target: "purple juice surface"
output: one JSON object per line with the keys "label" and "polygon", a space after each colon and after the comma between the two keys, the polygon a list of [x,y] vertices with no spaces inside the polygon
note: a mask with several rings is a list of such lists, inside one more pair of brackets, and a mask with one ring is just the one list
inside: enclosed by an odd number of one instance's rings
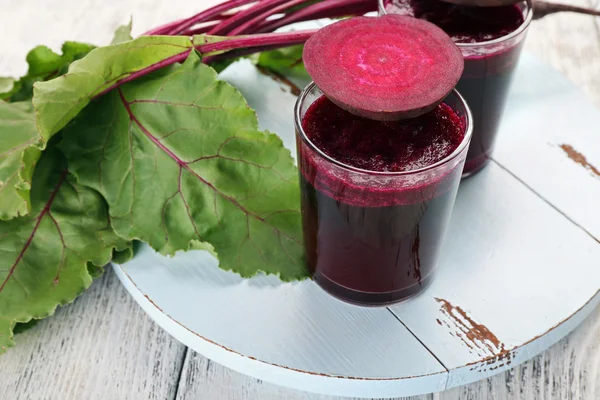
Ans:
{"label": "purple juice surface", "polygon": [[340,162],[358,168],[371,171],[388,172],[408,171],[422,168],[440,161],[452,153],[462,141],[464,127],[461,131],[461,120],[450,107],[443,103],[431,112],[416,118],[400,121],[384,122],[358,117],[340,108],[325,97],[321,97],[310,108],[304,118],[303,127],[310,140],[327,155]]}
{"label": "purple juice surface", "polygon": [[465,69],[457,88],[470,106],[474,121],[474,131],[464,170],[464,175],[471,175],[485,166],[491,157],[516,65],[520,56],[524,35],[494,45],[483,43],[503,38],[518,30],[526,21],[521,8],[517,5],[497,7],[475,7],[456,5],[441,1],[423,0],[391,0],[384,3],[387,12],[411,16],[427,20],[441,27],[457,43],[465,58]]}
{"label": "purple juice surface", "polygon": [[360,172],[333,165],[299,139],[298,143],[304,235],[308,262],[317,283],[334,295],[347,301],[362,304],[384,304],[396,302],[420,292],[430,281],[439,257],[439,251],[453,204],[460,171],[448,171],[444,173],[401,177],[384,173],[409,171],[428,167],[446,158],[456,150],[464,138],[465,122],[452,108],[445,104],[422,116],[406,121],[382,122],[362,118],[343,110],[324,97],[320,97],[308,109],[302,121],[302,127],[308,138],[318,149],[333,159],[351,167],[375,172]]}
{"label": "purple juice surface", "polygon": [[387,13],[391,13],[411,16],[431,22],[443,29],[457,43],[478,43],[498,39],[515,31],[523,24],[524,18],[520,9],[515,5],[496,7],[474,7],[457,5],[437,0],[392,0],[386,4]]}

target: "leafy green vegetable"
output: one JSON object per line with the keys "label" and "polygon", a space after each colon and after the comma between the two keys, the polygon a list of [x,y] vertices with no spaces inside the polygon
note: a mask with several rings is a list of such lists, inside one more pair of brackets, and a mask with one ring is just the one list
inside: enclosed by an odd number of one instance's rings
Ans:
{"label": "leafy green vegetable", "polygon": [[252,38],[242,37],[225,37],[205,35],[194,36],[192,40],[183,36],[144,36],[134,40],[96,49],[83,59],[70,65],[68,74],[48,82],[40,82],[35,85],[33,103],[36,110],[38,128],[42,136],[47,140],[66,125],[70,121],[94,98],[108,92],[121,84],[148,74],[177,62],[183,61],[196,48],[200,49],[202,46],[227,41],[229,46],[214,47],[208,52],[213,56],[244,46],[256,46],[288,43],[306,39],[313,31],[307,31],[303,33],[293,33],[279,34],[274,39],[258,35]]}
{"label": "leafy green vegetable", "polygon": [[214,70],[203,64],[197,54],[192,53],[183,65],[176,65],[122,86],[91,103],[76,120],[65,129],[61,148],[68,158],[70,168],[82,184],[100,192],[109,204],[112,225],[117,234],[127,239],[140,239],[164,254],[171,254],[178,250],[187,250],[194,241],[209,243],[219,257],[221,267],[248,277],[262,271],[279,275],[284,280],[304,278],[308,275],[303,258],[297,173],[290,154],[276,135],[259,131],[256,115],[248,106],[241,94],[227,83],[217,80]]}
{"label": "leafy green vegetable", "polygon": [[130,19],[130,22],[126,25],[119,26],[115,32],[112,40],[111,43],[113,45],[129,41],[134,39],[131,35],[132,25],[132,19]]}
{"label": "leafy green vegetable", "polygon": [[162,66],[161,62],[175,56],[188,53],[192,47],[190,39],[186,37],[145,36],[135,40],[95,49],[84,58],[74,63],[70,66],[68,74],[47,82],[40,82],[35,85],[33,103],[36,110],[38,128],[42,136],[47,140],[66,125],[71,120],[88,104],[93,97],[102,93],[116,83],[127,78],[133,74],[152,66],[158,69]]}
{"label": "leafy green vegetable", "polygon": [[46,142],[37,131],[34,112],[31,102],[33,83],[40,80],[49,79],[65,73],[70,63],[88,53],[94,47],[88,44],[73,42],[65,42],[62,48],[63,55],[58,55],[45,46],[38,46],[28,53],[27,60],[29,67],[27,75],[16,81],[11,78],[0,78],[0,96],[14,103],[0,102],[0,220],[10,219],[19,216],[26,215],[29,211],[29,191],[34,167]]}
{"label": "leafy green vegetable", "polygon": [[19,84],[15,79],[8,77],[0,77],[0,100],[4,100],[10,98],[11,95],[18,90]]}
{"label": "leafy green vegetable", "polygon": [[35,82],[48,80],[64,74],[67,70],[68,66],[74,61],[81,58],[91,51],[95,47],[89,44],[74,42],[65,42],[62,47],[62,55],[56,54],[52,50],[45,46],[38,46],[29,52],[27,56],[27,62],[29,66],[28,73],[23,77],[17,81],[13,81],[12,88],[6,80],[2,85],[2,80],[12,79],[10,78],[0,78],[0,98],[9,100],[14,102],[19,101],[31,100],[33,93],[33,86]]}
{"label": "leafy green vegetable", "polygon": [[[69,303],[103,272],[103,267],[108,261],[125,262],[134,255],[132,241],[143,240],[164,254],[191,249],[203,249],[220,258],[220,266],[249,277],[261,271],[279,275],[284,281],[309,277],[303,259],[297,173],[290,155],[276,135],[259,130],[256,116],[236,89],[216,79],[215,70],[203,64],[194,47],[206,45],[210,57],[243,45],[261,46],[300,40],[296,35],[234,39],[225,46],[213,44],[230,38],[208,36],[184,37],[144,37],[131,40],[131,23],[118,29],[111,46],[96,49],[86,44],[66,42],[61,56],[41,45],[28,53],[29,72],[22,79],[0,78],[0,112],[0,261],[0,354],[13,344],[13,332],[32,326],[39,319],[52,314],[58,305]],[[60,142],[67,159],[54,143]]]}
{"label": "leafy green vegetable", "polygon": [[40,155],[43,142],[37,131],[34,114],[31,102],[7,103],[0,101],[0,221],[28,214],[29,210],[29,191],[34,167]]}
{"label": "leafy green vegetable", "polygon": [[0,258],[4,261],[0,273],[0,354],[13,344],[12,331],[17,322],[24,323],[51,315],[57,306],[69,303],[91,284],[92,277],[88,271],[88,265],[102,266],[110,260],[114,250],[126,250],[131,244],[115,235],[110,225],[105,201],[98,193],[77,183],[74,177],[68,173],[64,157],[51,145],[44,152],[35,171],[31,196],[32,212],[30,216],[0,222]]}
{"label": "leafy green vegetable", "polygon": [[30,329],[37,325],[38,321],[40,320],[33,319],[28,322],[24,323],[17,323],[14,328],[13,331],[14,334],[18,334]]}
{"label": "leafy green vegetable", "polygon": [[297,45],[279,49],[260,53],[255,61],[258,66],[277,73],[288,78],[298,78],[310,82],[310,77],[306,71],[302,58],[304,45]]}

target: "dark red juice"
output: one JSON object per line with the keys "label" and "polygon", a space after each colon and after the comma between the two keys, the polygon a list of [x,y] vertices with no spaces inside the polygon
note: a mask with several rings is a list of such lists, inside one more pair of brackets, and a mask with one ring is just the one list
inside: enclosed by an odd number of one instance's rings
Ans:
{"label": "dark red juice", "polygon": [[439,258],[440,249],[454,201],[462,167],[462,159],[441,170],[410,173],[433,165],[451,155],[463,141],[466,121],[448,105],[442,104],[432,112],[410,120],[394,122],[380,122],[359,117],[341,109],[324,97],[319,97],[307,110],[302,120],[302,128],[306,136],[318,151],[308,145],[298,136],[298,154],[302,200],[302,208],[305,243],[308,263],[318,284],[330,293],[346,301],[369,305],[393,303],[417,294],[430,282]]}
{"label": "dark red juice", "polygon": [[468,176],[480,170],[488,163],[491,158],[499,126],[505,107],[510,87],[520,52],[521,44],[493,57],[482,57],[465,58],[465,71],[456,88],[464,97],[472,111],[474,123],[474,130],[465,165],[463,175]]}
{"label": "dark red juice", "polygon": [[471,175],[485,166],[490,159],[509,90],[524,41],[524,32],[513,37],[512,33],[518,30],[525,22],[523,7],[516,5],[497,7],[474,7],[455,5],[441,1],[423,0],[386,0],[385,12],[408,15],[427,20],[437,25],[450,35],[461,50],[465,58],[465,69],[456,89],[465,97],[473,114],[474,126],[473,135],[464,170],[464,176]]}

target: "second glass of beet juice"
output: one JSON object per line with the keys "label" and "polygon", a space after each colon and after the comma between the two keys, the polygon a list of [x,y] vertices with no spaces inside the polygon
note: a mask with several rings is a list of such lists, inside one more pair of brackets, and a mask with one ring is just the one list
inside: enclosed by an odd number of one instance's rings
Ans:
{"label": "second glass of beet juice", "polygon": [[313,82],[302,93],[295,106],[295,121],[301,189],[304,238],[308,264],[317,283],[329,293],[347,302],[363,305],[384,305],[398,302],[417,294],[431,283],[457,192],[472,132],[472,117],[464,99],[455,90],[434,110],[415,118],[400,121],[384,122],[359,117],[340,108],[326,98]]}
{"label": "second glass of beet juice", "polygon": [[450,36],[461,50],[465,59],[465,68],[457,89],[464,97],[472,111],[474,122],[474,131],[463,174],[464,177],[470,176],[482,169],[490,161],[497,133],[514,73],[533,14],[530,0],[513,5],[497,7],[475,7],[450,4],[440,0],[379,0],[379,8],[382,15],[390,13],[413,16],[436,24]]}

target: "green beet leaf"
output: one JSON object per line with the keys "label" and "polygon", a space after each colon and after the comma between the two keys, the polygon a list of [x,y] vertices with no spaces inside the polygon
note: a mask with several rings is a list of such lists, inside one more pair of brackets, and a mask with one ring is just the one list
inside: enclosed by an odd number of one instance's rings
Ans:
{"label": "green beet leaf", "polygon": [[69,65],[74,61],[81,58],[91,51],[95,47],[88,44],[76,42],[65,42],[62,47],[62,55],[57,54],[45,46],[38,46],[29,52],[26,59],[29,67],[26,75],[13,83],[9,88],[8,81],[3,85],[2,80],[11,78],[0,78],[0,98],[14,102],[20,101],[31,100],[33,93],[33,86],[35,82],[52,79],[65,73]]}
{"label": "green beet leaf", "polygon": [[65,73],[69,65],[75,60],[82,57],[94,47],[85,43],[71,42],[66,42],[62,47],[62,55],[57,54],[45,46],[39,46],[30,51],[27,56],[27,62],[29,66],[27,75],[16,81],[10,78],[0,78],[0,98],[10,102],[0,102],[0,220],[4,220],[27,214],[29,210],[29,190],[34,167],[46,142],[38,132],[35,121],[35,115],[31,100],[34,82],[53,78]]}
{"label": "green beet leaf", "polygon": [[29,214],[29,191],[34,167],[40,155],[43,144],[42,138],[38,133],[35,122],[35,116],[31,102],[6,103],[0,101],[0,221]]}
{"label": "green beet leaf", "polygon": [[19,83],[15,79],[8,77],[0,77],[0,100],[5,100],[9,99],[11,95],[17,91],[19,87]]}
{"label": "green beet leaf", "polygon": [[122,25],[117,28],[114,34],[113,38],[111,42],[111,45],[113,45],[133,40],[133,37],[131,36],[132,24],[132,19],[130,19],[130,22],[126,25]]}
{"label": "green beet leaf", "polygon": [[0,309],[0,354],[13,344],[13,330],[16,323],[25,323],[51,315],[57,306],[69,303],[91,284],[92,278],[88,269],[90,265],[101,266],[109,262],[114,251],[126,251],[130,244],[116,235],[110,226],[106,202],[95,190],[81,186],[67,170],[66,161],[59,151],[50,146],[43,154],[35,171],[31,196],[32,211],[30,216],[0,222]]}
{"label": "green beet leaf", "polygon": [[231,39],[227,37],[204,35],[193,36],[193,40],[182,36],[144,36],[134,40],[122,41],[128,38],[127,32],[131,26],[125,26],[118,29],[111,45],[95,49],[85,57],[69,67],[68,74],[46,82],[40,82],[35,85],[33,103],[36,110],[38,127],[43,137],[47,140],[61,129],[70,121],[94,98],[110,90],[119,84],[162,68],[179,60],[184,60],[194,47]]}
{"label": "green beet leaf", "polygon": [[17,323],[13,329],[13,333],[15,334],[19,334],[24,332],[36,326],[39,321],[40,320],[33,319],[28,322],[24,323]]}
{"label": "green beet leaf", "polygon": [[304,80],[306,83],[310,81],[310,77],[306,71],[303,61],[302,56],[304,45],[297,45],[279,49],[273,50],[260,53],[255,61],[256,65],[288,78],[295,78]]}
{"label": "green beet leaf", "polygon": [[156,65],[165,60],[183,53],[191,52],[192,44],[188,37],[146,36],[138,39],[104,47],[96,48],[85,57],[71,64],[67,74],[46,82],[39,82],[34,85],[34,94],[33,103],[36,110],[39,130],[43,137],[47,140],[66,125],[71,120],[88,104],[93,97],[99,95],[119,81],[126,79],[134,73]]}
{"label": "green beet leaf", "polygon": [[276,135],[259,130],[256,115],[239,92],[227,83],[217,80],[215,71],[202,63],[198,55],[192,53],[184,64],[178,64],[127,84],[93,101],[65,131],[61,148],[69,160],[69,167],[81,183],[100,192],[108,202],[113,229],[123,238],[143,240],[165,255],[197,247],[200,241],[219,257],[221,267],[249,277],[260,271],[279,275],[284,281],[308,277],[303,256],[297,171],[289,152]]}

